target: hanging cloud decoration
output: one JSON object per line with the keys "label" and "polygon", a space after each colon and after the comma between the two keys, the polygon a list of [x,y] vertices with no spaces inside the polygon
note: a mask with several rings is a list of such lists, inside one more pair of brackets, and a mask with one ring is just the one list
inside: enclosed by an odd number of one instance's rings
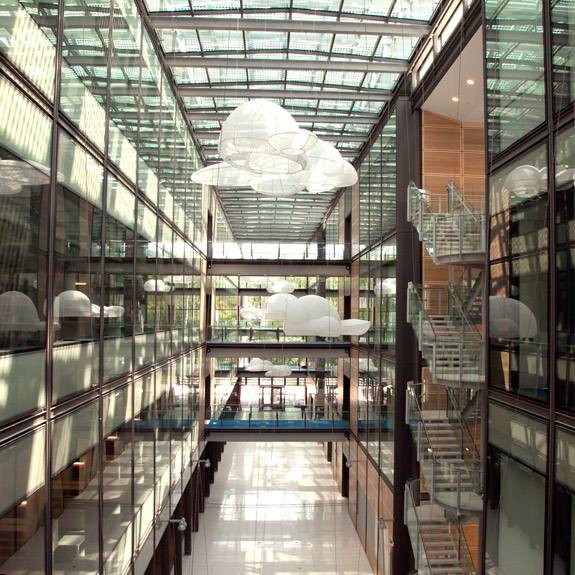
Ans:
{"label": "hanging cloud decoration", "polygon": [[249,363],[245,370],[249,372],[266,372],[272,369],[274,365],[270,361],[264,360],[260,358],[252,358]]}
{"label": "hanging cloud decoration", "polygon": [[287,280],[278,280],[271,285],[267,289],[268,293],[274,294],[277,293],[294,293],[295,287],[293,283]]}
{"label": "hanging cloud decoration", "polygon": [[263,310],[253,307],[241,307],[240,310],[240,317],[245,320],[261,320],[263,315]]}
{"label": "hanging cloud decoration", "polygon": [[263,316],[263,320],[274,320],[283,321],[285,335],[292,336],[338,337],[342,335],[349,335],[356,336],[361,335],[369,329],[370,321],[355,319],[341,320],[337,309],[325,298],[315,295],[308,295],[298,298],[290,294],[278,293],[271,296],[267,301]]}
{"label": "hanging cloud decoration", "polygon": [[324,192],[356,184],[358,177],[355,168],[341,156],[340,152],[331,144],[322,140],[311,132],[301,129],[291,115],[279,105],[264,99],[255,99],[242,104],[231,113],[223,124],[219,142],[219,152],[224,161],[196,171],[192,176],[193,182],[220,187],[241,187],[250,186],[259,193],[270,196],[290,196],[305,190],[312,192]]}
{"label": "hanging cloud decoration", "polygon": [[505,297],[489,296],[490,336],[494,338],[527,340],[536,338],[538,331],[538,323],[534,314],[528,306],[521,301]]}
{"label": "hanging cloud decoration", "polygon": [[265,377],[286,377],[290,376],[292,372],[288,365],[273,365],[272,368],[265,372]]}
{"label": "hanging cloud decoration", "polygon": [[149,279],[144,284],[144,289],[146,292],[159,293],[166,293],[171,291],[172,287],[163,280],[161,279]]}

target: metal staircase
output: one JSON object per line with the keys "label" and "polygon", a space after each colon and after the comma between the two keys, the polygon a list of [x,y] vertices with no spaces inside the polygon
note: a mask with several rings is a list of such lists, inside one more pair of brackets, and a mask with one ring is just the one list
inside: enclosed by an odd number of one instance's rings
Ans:
{"label": "metal staircase", "polygon": [[442,198],[439,194],[434,196],[410,183],[408,190],[408,218],[416,228],[425,249],[435,264],[449,265],[448,278],[458,282],[444,286],[417,286],[409,283],[407,317],[418,339],[418,346],[428,371],[422,375],[424,383],[411,383],[408,390],[407,417],[416,443],[420,474],[406,485],[405,523],[408,527],[419,574],[456,575],[475,575],[475,567],[466,542],[464,526],[476,523],[483,508],[483,485],[481,459],[478,451],[481,423],[480,394],[485,382],[484,365],[484,344],[482,335],[483,273],[485,250],[485,215],[481,206],[471,207],[451,182],[447,187],[447,206],[438,205]]}
{"label": "metal staircase", "polygon": [[482,512],[482,484],[480,458],[477,448],[479,437],[474,437],[472,430],[479,430],[479,425],[468,426],[461,408],[457,392],[451,389],[433,385],[419,384],[410,384],[408,396],[408,420],[416,440],[418,460],[432,501],[455,512],[457,516],[467,515]]}
{"label": "metal staircase", "polygon": [[435,263],[440,264],[450,264],[469,265],[483,262],[486,244],[485,237],[485,215],[481,206],[471,206],[469,201],[465,200],[452,182],[447,185],[447,211],[434,211],[431,202],[429,193],[425,190],[418,188],[412,181],[408,187],[408,211],[407,218],[415,227],[423,244]]}
{"label": "metal staircase", "polygon": [[410,282],[408,290],[408,319],[417,335],[419,348],[429,367],[434,383],[459,388],[480,387],[484,382],[483,357],[483,345],[480,327],[475,323],[471,323],[463,309],[459,296],[450,286],[420,288]]}
{"label": "metal staircase", "polygon": [[419,479],[414,479],[406,482],[405,503],[405,521],[410,537],[414,554],[415,566],[419,575],[475,575],[476,571],[465,538],[461,529],[456,527],[448,518],[444,509],[430,502],[426,502],[426,494]]}

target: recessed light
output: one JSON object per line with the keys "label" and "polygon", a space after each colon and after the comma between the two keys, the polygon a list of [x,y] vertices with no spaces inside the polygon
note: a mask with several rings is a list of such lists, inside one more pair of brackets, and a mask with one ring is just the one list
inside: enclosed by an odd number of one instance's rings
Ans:
{"label": "recessed light", "polygon": [[475,84],[475,80],[471,78],[470,78],[466,80],[467,85],[470,85],[471,86]]}
{"label": "recessed light", "polygon": [[85,462],[80,460],[76,461],[73,464],[74,467],[81,467],[85,466]]}
{"label": "recessed light", "polygon": [[451,99],[452,101],[456,103],[459,102],[459,97],[457,96],[453,96]]}

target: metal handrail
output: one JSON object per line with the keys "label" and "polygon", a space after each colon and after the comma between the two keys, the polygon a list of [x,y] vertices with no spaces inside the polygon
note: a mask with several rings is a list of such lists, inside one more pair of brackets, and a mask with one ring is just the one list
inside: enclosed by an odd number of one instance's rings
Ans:
{"label": "metal handrail", "polygon": [[[420,492],[420,481],[417,477],[406,482],[405,487],[405,499],[404,522],[407,527],[412,541],[412,545],[415,562],[415,566],[419,575],[432,575],[432,570],[428,558],[428,554],[423,537],[421,535],[421,521],[417,510],[419,506],[414,495],[415,485],[418,493]],[[415,520],[415,525],[411,524],[410,519],[412,516]]]}
{"label": "metal handrail", "polygon": [[[425,396],[425,391],[418,393],[417,390],[423,390],[424,384],[420,383],[408,383],[409,399],[416,408],[412,413],[417,416],[418,429],[423,429],[427,441],[431,446],[430,436],[423,415],[422,405],[420,398]],[[480,468],[480,457],[472,437],[467,428],[464,425],[461,429],[467,441],[463,442],[463,435],[462,438],[460,452],[462,459],[465,459],[466,454],[471,455],[472,461],[472,467]],[[468,471],[468,465],[452,462],[447,459],[438,458],[433,451],[428,451],[429,455],[425,457],[436,460],[439,465],[453,468],[455,470],[463,470]],[[446,408],[446,417],[450,417],[447,412],[450,392],[446,389],[443,389],[447,395]],[[420,446],[420,441],[418,437],[418,449]],[[436,410],[441,412],[441,409]]]}
{"label": "metal handrail", "polygon": [[447,184],[448,212],[452,213],[456,212],[456,207],[458,204],[461,208],[462,212],[475,218],[478,223],[484,211],[483,206],[483,202],[481,202],[479,212],[473,210],[469,204],[467,198],[466,200],[452,180]]}

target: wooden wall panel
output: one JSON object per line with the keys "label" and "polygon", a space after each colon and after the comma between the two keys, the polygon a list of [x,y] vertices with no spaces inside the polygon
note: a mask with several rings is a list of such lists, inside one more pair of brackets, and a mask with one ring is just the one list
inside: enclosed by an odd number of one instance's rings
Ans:
{"label": "wooden wall panel", "polygon": [[[485,175],[484,134],[483,126],[479,124],[463,124],[455,120],[426,111],[424,111],[422,117],[422,187],[429,192],[432,208],[438,212],[447,210],[447,199],[446,186],[452,180],[470,204],[482,205],[485,191]],[[448,280],[448,266],[436,266],[424,250],[422,261],[422,281],[424,285],[445,285]]]}

